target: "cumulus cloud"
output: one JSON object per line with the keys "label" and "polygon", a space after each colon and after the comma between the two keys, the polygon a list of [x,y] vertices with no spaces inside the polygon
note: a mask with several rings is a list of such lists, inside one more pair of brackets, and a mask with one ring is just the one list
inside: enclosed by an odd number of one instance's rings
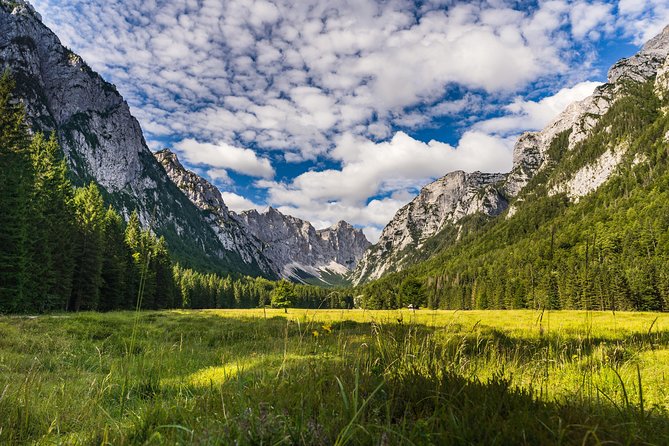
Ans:
{"label": "cumulus cloud", "polygon": [[224,2],[184,2],[128,0],[35,0],[35,5],[68,46],[80,52],[93,67],[118,84],[151,139],[162,137],[181,139],[188,137],[242,147],[251,143],[260,150],[278,150],[291,153],[287,160],[313,159],[327,155],[337,137],[349,133],[365,137],[388,138],[394,124],[412,124],[405,115],[418,104],[439,104],[432,116],[458,109],[458,105],[442,101],[446,86],[455,85],[501,95],[513,93],[538,78],[566,72],[575,54],[563,26],[572,11],[587,11],[573,17],[576,37],[597,27],[602,22],[596,2],[581,10],[563,0],[539,3],[538,7],[515,11],[508,2],[456,2],[447,7],[429,2],[421,5],[403,0],[380,2],[373,0],[306,0],[298,2],[286,0],[232,0]]}
{"label": "cumulus cloud", "polygon": [[618,13],[616,21],[616,26],[624,31],[628,35],[633,37],[636,44],[641,45],[656,35],[660,33],[669,22],[669,4],[664,0],[620,0],[618,3]]}
{"label": "cumulus cloud", "polygon": [[[223,175],[222,169],[229,169],[252,177],[271,178],[274,176],[275,172],[269,160],[258,156],[253,150],[235,147],[225,143],[212,144],[199,142],[193,139],[185,139],[174,145],[177,150],[188,163],[212,166],[219,169],[213,169],[209,171],[214,177]],[[227,177],[227,171],[224,178]]]}
{"label": "cumulus cloud", "polygon": [[228,173],[225,169],[216,168],[207,170],[207,174],[209,178],[216,182],[220,184],[232,184],[233,182]]}
{"label": "cumulus cloud", "polygon": [[[453,170],[504,171],[510,169],[512,145],[518,132],[541,128],[570,102],[588,95],[597,83],[580,81],[591,78],[592,44],[602,37],[622,32],[638,44],[648,39],[669,22],[669,4],[664,0],[542,0],[530,7],[519,9],[523,2],[499,0],[413,2],[406,0],[230,0],[226,1],[110,0],[32,0],[50,27],[94,68],[118,86],[141,124],[152,147],[171,140],[186,162],[197,166],[218,184],[231,184],[229,171],[256,178],[256,186],[267,192],[267,203],[322,226],[344,219],[363,227],[370,240],[376,238],[381,227],[426,183]],[[460,119],[460,141],[453,146],[439,141],[422,142],[397,129],[420,129],[446,117]],[[271,159],[277,162],[313,161],[314,170],[277,182]],[[573,86],[536,102],[522,97],[530,84],[554,89],[566,83]],[[258,204],[230,191],[223,196],[232,209],[257,208]],[[487,120],[491,108],[503,103],[501,115]]]}
{"label": "cumulus cloud", "polygon": [[505,115],[475,123],[474,128],[483,132],[499,134],[516,134],[523,131],[542,129],[571,103],[581,100],[591,95],[600,82],[587,81],[579,83],[572,87],[559,90],[556,94],[544,98],[538,101],[526,101],[518,97],[514,102],[504,107]]}
{"label": "cumulus cloud", "polygon": [[379,228],[386,224],[400,207],[410,201],[417,190],[432,180],[454,170],[497,172],[510,170],[513,139],[493,136],[477,131],[469,131],[464,134],[456,147],[437,141],[421,142],[402,132],[398,132],[388,141],[376,142],[349,134],[341,137],[332,153],[333,157],[341,163],[342,168],[306,172],[288,182],[258,181],[256,186],[267,189],[268,201],[279,206],[280,210],[310,220],[321,220],[325,226],[341,218],[359,225]]}
{"label": "cumulus cloud", "polygon": [[570,13],[570,20],[573,34],[577,38],[582,38],[589,34],[593,38],[599,37],[598,33],[592,31],[602,24],[612,24],[614,19],[611,13],[613,5],[599,2],[590,3],[586,2],[578,2],[572,6]]}
{"label": "cumulus cloud", "polygon": [[232,192],[226,191],[221,191],[222,197],[227,206],[232,210],[239,213],[243,211],[252,209],[261,210],[267,206],[257,204],[250,200],[244,197]]}
{"label": "cumulus cloud", "polygon": [[[494,172],[510,171],[513,145],[521,132],[543,128],[570,104],[589,96],[600,83],[587,81],[579,83],[538,101],[525,101],[517,99],[503,108],[505,115],[477,123],[464,133],[455,147],[439,141],[421,142],[402,132],[397,132],[390,140],[378,142],[349,134],[340,137],[330,155],[341,163],[342,168],[307,172],[289,182],[259,181],[256,186],[268,189],[268,200],[283,211],[311,221],[320,221],[324,227],[341,218],[365,227],[370,239],[378,236],[379,231],[394,215],[398,209],[410,201],[418,189],[432,180],[454,170]],[[391,194],[383,198],[369,198]]]}

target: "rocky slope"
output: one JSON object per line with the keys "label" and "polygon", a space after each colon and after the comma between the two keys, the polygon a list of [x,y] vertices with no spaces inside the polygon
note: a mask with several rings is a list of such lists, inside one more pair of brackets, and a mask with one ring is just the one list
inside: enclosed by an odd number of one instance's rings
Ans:
{"label": "rocky slope", "polygon": [[[399,211],[384,230],[380,239],[364,256],[353,275],[354,284],[377,278],[387,272],[400,270],[406,267],[409,251],[421,248],[426,240],[448,226],[456,226],[463,217],[477,213],[492,217],[505,213],[508,219],[534,191],[526,188],[539,172],[550,171],[562,154],[571,152],[592,133],[604,115],[624,96],[630,83],[641,84],[654,80],[656,94],[661,97],[669,90],[669,26],[651,40],[635,55],[617,62],[608,72],[608,82],[597,88],[590,97],[572,104],[541,131],[524,133],[514,146],[512,170],[508,173],[487,175],[454,172],[425,187],[413,201]],[[596,190],[614,174],[627,149],[624,143],[606,149],[595,159],[573,171],[563,172],[548,185],[549,194],[565,194],[572,202]]]}
{"label": "rocky slope", "polygon": [[465,216],[480,213],[490,216],[495,216],[507,209],[507,201],[501,188],[506,176],[502,174],[488,174],[477,172],[469,174],[461,171],[457,171],[448,174],[423,188],[415,199],[398,211],[391,222],[385,227],[379,240],[364,256],[355,272],[355,281],[373,280],[390,271],[401,269],[408,254],[413,250],[421,249],[424,242],[448,224],[455,224]]}
{"label": "rocky slope", "polygon": [[16,80],[18,96],[24,104],[33,130],[45,132],[56,131],[76,183],[81,185],[93,181],[101,187],[106,198],[120,212],[127,217],[133,210],[137,210],[144,225],[150,225],[159,234],[165,236],[172,252],[182,263],[205,268],[256,274],[261,272],[257,264],[245,262],[239,255],[222,244],[201,213],[171,181],[148,149],[138,122],[131,114],[128,105],[114,87],[99,76],[78,56],[62,46],[57,36],[42,23],[40,17],[28,3],[22,0],[0,0],[0,67],[9,69]]}
{"label": "rocky slope", "polygon": [[282,213],[271,207],[263,213],[253,210],[243,212],[237,217],[252,235],[261,243],[259,247],[282,277],[300,281],[307,280],[312,277],[327,283],[338,281],[356,267],[358,262],[370,244],[360,229],[356,229],[342,220],[328,229],[317,230],[308,222]]}
{"label": "rocky slope", "polygon": [[342,221],[327,229],[317,230],[308,222],[282,213],[270,207],[264,214],[253,210],[236,214],[228,209],[218,189],[202,177],[184,168],[174,153],[168,150],[163,150],[154,154],[171,179],[205,215],[223,246],[240,254],[245,261],[257,263],[266,275],[285,278],[298,281],[332,285],[339,282],[354,269],[369,244],[361,231]]}
{"label": "rocky slope", "polygon": [[156,158],[164,168],[168,176],[174,183],[202,213],[223,247],[228,250],[237,253],[246,264],[256,264],[265,276],[274,278],[278,276],[277,272],[258,248],[258,241],[248,234],[244,227],[239,223],[234,213],[229,210],[222,197],[220,192],[216,187],[193,172],[186,169],[180,162],[176,154],[168,150],[163,150],[154,154]]}

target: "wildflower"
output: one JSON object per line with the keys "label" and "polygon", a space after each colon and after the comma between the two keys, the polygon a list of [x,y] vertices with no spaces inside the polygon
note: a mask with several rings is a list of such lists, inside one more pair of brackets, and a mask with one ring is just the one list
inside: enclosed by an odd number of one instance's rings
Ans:
{"label": "wildflower", "polygon": [[330,333],[331,333],[332,329],[331,324],[326,324],[322,326],[322,328],[325,332]]}
{"label": "wildflower", "polygon": [[313,331],[313,336],[317,338],[319,337],[320,333],[316,330]]}

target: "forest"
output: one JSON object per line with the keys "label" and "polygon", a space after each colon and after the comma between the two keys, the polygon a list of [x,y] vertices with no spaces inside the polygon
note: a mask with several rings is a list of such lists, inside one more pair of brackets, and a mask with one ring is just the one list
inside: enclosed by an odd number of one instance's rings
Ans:
{"label": "forest", "polygon": [[127,221],[110,206],[106,206],[100,188],[93,183],[83,187],[75,188],[69,178],[67,165],[55,135],[31,134],[22,105],[13,96],[15,82],[6,71],[0,79],[0,163],[3,167],[0,171],[0,313],[39,313],[53,311],[192,308],[253,308],[279,302],[289,302],[291,306],[308,308],[352,306],[352,298],[342,292],[304,285],[297,285],[244,276],[197,272],[174,262],[164,239],[141,225],[137,212],[132,212]]}

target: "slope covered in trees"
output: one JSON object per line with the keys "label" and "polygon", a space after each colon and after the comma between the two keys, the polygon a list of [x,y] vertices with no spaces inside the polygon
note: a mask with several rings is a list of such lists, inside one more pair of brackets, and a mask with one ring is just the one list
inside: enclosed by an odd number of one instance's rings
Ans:
{"label": "slope covered in trees", "polygon": [[[111,206],[107,206],[99,188],[94,183],[78,188],[73,187],[65,161],[55,136],[31,135],[28,130],[22,105],[13,98],[14,82],[6,72],[0,80],[0,216],[0,313],[129,309],[138,307],[151,309],[172,308],[216,308],[255,307],[269,303],[275,283],[261,278],[250,278],[239,275],[223,277],[212,274],[202,274],[173,264],[165,239],[142,227],[137,214],[133,213],[127,223]],[[338,306],[350,303],[351,299],[340,299],[338,293],[313,287],[291,285],[295,306],[310,307],[329,306],[332,299]]]}
{"label": "slope covered in trees", "polygon": [[[669,142],[667,138],[669,130],[668,101],[659,99],[651,81],[643,84],[630,82],[625,87],[625,94],[602,118],[587,138],[570,151],[566,150],[566,135],[556,138],[551,148],[552,165],[540,172],[523,191],[515,203],[516,213],[493,219],[472,216],[464,220],[460,227],[448,227],[426,243],[425,252],[435,253],[431,258],[403,272],[390,275],[360,288],[364,305],[370,308],[393,308],[402,304],[402,285],[408,280],[418,280],[421,284],[422,297],[430,307],[455,309],[492,308],[564,308],[615,310],[664,310],[669,308]],[[623,152],[622,159],[611,179],[593,193],[572,201],[559,187],[581,169],[597,161],[606,151]],[[422,253],[416,253],[416,259],[421,260]]]}

